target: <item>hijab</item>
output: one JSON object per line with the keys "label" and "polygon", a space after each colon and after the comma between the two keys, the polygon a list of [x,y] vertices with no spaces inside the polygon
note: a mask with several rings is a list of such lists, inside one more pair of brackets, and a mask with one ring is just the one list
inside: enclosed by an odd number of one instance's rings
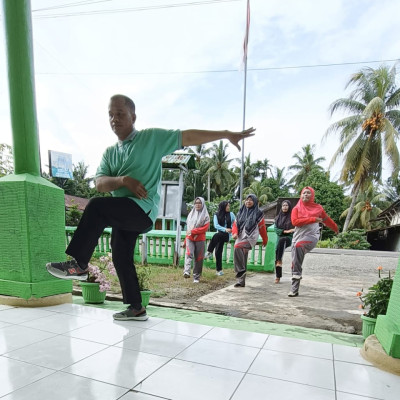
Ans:
{"label": "hijab", "polygon": [[[290,201],[284,200],[281,205],[281,209],[279,213],[275,219],[275,226],[279,229],[285,230],[289,230],[293,228],[293,226],[291,220],[291,216],[292,206]],[[283,212],[282,208],[283,204],[287,204],[288,206],[288,210],[287,212]]]}
{"label": "hijab", "polygon": [[[302,218],[313,217],[321,217],[321,215],[323,211],[323,207],[314,201],[315,197],[315,193],[314,189],[308,186],[303,188],[301,192],[300,199],[297,204],[297,205],[293,208],[298,210],[298,217]],[[302,195],[304,191],[306,189],[310,190],[311,194],[310,200],[308,202],[304,202],[302,199]]]}
{"label": "hijab", "polygon": [[250,197],[253,201],[254,205],[250,208],[247,208],[245,204],[242,205],[237,215],[237,219],[236,223],[238,228],[239,235],[244,228],[246,233],[249,237],[254,231],[259,223],[263,218],[263,212],[259,209],[258,204],[258,198],[253,194],[251,194],[246,197],[246,201]]}
{"label": "hijab", "polygon": [[192,210],[190,212],[187,218],[187,230],[191,230],[195,228],[201,227],[207,224],[210,220],[208,212],[206,207],[205,206],[205,202],[204,198],[200,197],[196,197],[194,201],[195,204],[196,200],[200,200],[202,204],[202,208],[198,211],[196,209],[194,204],[194,206]]}
{"label": "hijab", "polygon": [[217,212],[216,214],[219,225],[224,226],[225,226],[225,222],[227,228],[231,228],[232,226],[231,217],[230,212],[226,212],[226,208],[229,203],[228,201],[223,201],[219,203],[219,207]]}

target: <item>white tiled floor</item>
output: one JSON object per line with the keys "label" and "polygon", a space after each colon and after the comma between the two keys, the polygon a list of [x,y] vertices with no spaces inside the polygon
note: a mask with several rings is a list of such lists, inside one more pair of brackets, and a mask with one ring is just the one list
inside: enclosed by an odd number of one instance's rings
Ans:
{"label": "white tiled floor", "polygon": [[181,400],[293,400],[327,400],[400,399],[400,377],[382,371],[372,366],[361,357],[358,348],[228,329],[151,317],[145,322],[113,322],[112,311],[72,304],[64,304],[59,306],[31,309],[0,306],[0,400],[66,400],[70,399],[101,400],[158,400],[162,399]]}

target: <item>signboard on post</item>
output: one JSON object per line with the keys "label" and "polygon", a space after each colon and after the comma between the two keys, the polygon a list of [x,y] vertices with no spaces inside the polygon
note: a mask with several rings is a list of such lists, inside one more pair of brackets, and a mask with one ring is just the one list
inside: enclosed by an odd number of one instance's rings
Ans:
{"label": "signboard on post", "polygon": [[62,178],[73,179],[72,155],[70,154],[49,150],[48,152],[49,158],[49,162],[50,176],[55,177]]}

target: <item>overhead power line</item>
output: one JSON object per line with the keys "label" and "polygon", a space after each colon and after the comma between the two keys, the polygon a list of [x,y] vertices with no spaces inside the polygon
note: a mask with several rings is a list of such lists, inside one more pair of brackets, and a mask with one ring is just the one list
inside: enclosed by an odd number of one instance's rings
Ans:
{"label": "overhead power line", "polygon": [[[206,0],[202,1],[195,1],[184,3],[178,3],[159,5],[147,6],[128,8],[129,7],[104,10],[81,11],[61,13],[34,15],[34,19],[44,19],[59,18],[81,16],[108,14],[145,11],[160,9],[174,8],[207,5],[221,3],[237,2],[243,0]],[[36,9],[31,11],[34,13],[47,10],[49,11],[53,8],[48,8],[46,9]],[[87,3],[83,4],[78,5],[85,5],[93,3]]]}
{"label": "overhead power line", "polygon": [[[221,73],[238,72],[238,69],[222,69],[220,70],[212,70],[190,71],[181,71],[159,72],[73,72],[69,73],[49,72],[37,72],[38,75],[168,75],[191,74]],[[330,67],[350,65],[355,65],[379,63],[390,62],[395,62],[400,61],[400,57],[396,59],[375,60],[369,61],[346,62],[340,63],[320,64],[292,66],[274,67],[252,68],[248,68],[248,71],[260,71],[279,70],[296,69],[315,68]]]}
{"label": "overhead power line", "polygon": [[32,10],[34,12],[46,11],[63,8],[77,7],[82,6],[100,3],[109,2],[113,0],[81,0],[83,1],[79,1],[71,3],[67,3],[53,6],[36,9]]}

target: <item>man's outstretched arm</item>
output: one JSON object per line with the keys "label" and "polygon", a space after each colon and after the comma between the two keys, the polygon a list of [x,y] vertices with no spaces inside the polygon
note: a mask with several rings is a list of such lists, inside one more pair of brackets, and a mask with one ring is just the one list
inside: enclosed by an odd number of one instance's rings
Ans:
{"label": "man's outstretched arm", "polygon": [[199,130],[195,129],[191,129],[182,131],[182,146],[192,146],[204,144],[210,142],[217,140],[225,139],[229,140],[232,144],[240,150],[239,141],[249,137],[254,136],[255,128],[250,128],[240,132],[234,132],[226,130],[222,131]]}

